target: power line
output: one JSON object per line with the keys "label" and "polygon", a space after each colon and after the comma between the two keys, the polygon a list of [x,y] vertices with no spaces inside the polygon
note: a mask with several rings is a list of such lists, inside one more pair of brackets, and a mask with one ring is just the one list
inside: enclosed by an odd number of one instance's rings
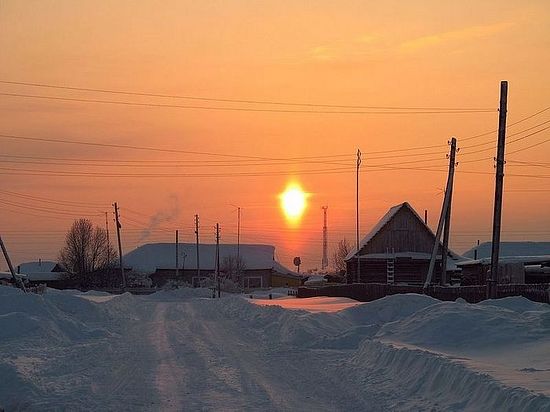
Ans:
{"label": "power line", "polygon": [[[509,123],[506,128],[507,129],[539,115],[549,110],[550,110],[550,106],[549,106],[542,109],[515,122]],[[459,140],[463,142],[492,134],[499,132],[496,129],[491,131],[482,133],[476,135],[465,137]]]}
{"label": "power line", "polygon": [[67,200],[61,200],[48,198],[29,195],[6,190],[0,189],[0,193],[4,193],[9,195],[26,199],[38,201],[62,206],[71,205],[75,207],[87,208],[91,208],[96,209],[100,207],[108,208],[108,204],[97,203],[93,202],[79,202]]}
{"label": "power line", "polygon": [[313,156],[307,157],[281,158],[274,158],[258,156],[243,155],[229,154],[210,152],[193,151],[176,149],[165,149],[154,147],[139,146],[107,143],[100,143],[88,141],[76,141],[64,139],[42,138],[38,137],[22,136],[7,134],[0,134],[0,138],[29,141],[35,141],[51,143],[68,144],[102,147],[148,151],[167,153],[176,153],[196,155],[201,155],[217,157],[222,157],[242,159],[269,160],[271,161],[282,160],[298,160],[317,159]]}
{"label": "power line", "polygon": [[23,82],[0,80],[0,83],[44,88],[102,93],[148,97],[153,97],[179,99],[220,102],[227,103],[235,103],[254,104],[287,106],[310,107],[338,108],[349,109],[367,109],[390,110],[421,110],[454,111],[474,110],[477,111],[496,111],[496,109],[490,108],[460,108],[438,107],[418,107],[396,106],[375,106],[353,105],[308,103],[296,102],[268,101],[264,100],[248,99],[208,98],[210,97],[152,93],[95,88],[89,88],[48,84],[31,82]]}
{"label": "power line", "polygon": [[[18,155],[0,154],[0,157],[6,158],[55,161],[74,161],[96,163],[100,163],[127,164],[131,166],[139,165],[144,163],[149,164],[160,164],[158,165],[169,164],[174,166],[187,165],[219,165],[223,166],[228,165],[257,165],[258,160],[254,159],[213,160],[181,159],[154,160],[150,159],[105,159],[73,158]],[[326,163],[330,164],[334,162],[345,161],[345,156],[349,160],[353,160],[353,156],[347,155],[329,155],[303,158],[292,158],[277,160],[272,160],[273,164],[317,163]],[[324,161],[307,161],[307,159],[327,159],[332,158],[332,160]]]}
{"label": "power line", "polygon": [[298,113],[321,114],[389,114],[393,115],[428,114],[451,114],[482,113],[493,113],[497,109],[475,109],[447,111],[437,110],[414,110],[391,111],[387,110],[357,111],[336,110],[332,111],[314,110],[274,109],[233,107],[202,106],[153,103],[148,103],[124,101],[75,98],[25,94],[0,92],[0,95],[14,97],[62,101],[119,105],[128,106],[149,107],[166,108],[185,109],[202,110],[225,111],[260,112],[283,113]]}

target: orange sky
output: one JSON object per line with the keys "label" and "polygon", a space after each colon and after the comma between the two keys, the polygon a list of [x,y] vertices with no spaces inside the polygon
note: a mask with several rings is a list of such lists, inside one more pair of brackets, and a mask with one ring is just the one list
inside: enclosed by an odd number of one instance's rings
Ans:
{"label": "orange sky", "polygon": [[[451,244],[459,253],[490,237],[494,188],[493,161],[464,162],[494,155],[494,149],[476,154],[467,153],[493,145],[467,149],[468,145],[491,142],[496,133],[461,143],[462,138],[496,129],[498,113],[434,114],[346,114],[231,111],[135,106],[46,100],[0,95],[0,134],[98,142],[271,158],[343,155],[336,163],[350,164],[348,173],[305,174],[300,171],[343,167],[322,163],[266,165],[263,160],[244,167],[232,158],[223,166],[208,162],[227,158],[1,139],[3,155],[64,158],[53,165],[38,160],[2,158],[2,172],[0,231],[15,261],[55,258],[71,220],[85,213],[102,226],[112,201],[120,203],[125,251],[147,241],[171,241],[177,227],[184,242],[193,240],[193,214],[200,213],[203,242],[214,242],[214,223],[221,223],[223,242],[236,242],[237,214],[233,205],[242,207],[242,242],[274,243],[281,261],[291,267],[292,256],[300,255],[305,268],[321,266],[322,205],[329,205],[329,249],[342,237],[355,240],[355,153],[358,147],[364,152],[361,180],[361,225],[363,234],[393,205],[407,200],[421,213],[428,208],[432,227],[436,226],[447,172],[412,170],[373,170],[372,165],[417,161],[409,166],[446,169],[447,139],[457,136],[459,151],[454,196]],[[467,3],[446,1],[322,1],[312,2],[176,1],[139,1],[4,1],[0,2],[0,80],[217,98],[375,106],[498,108],[499,80],[509,80],[509,124],[550,105],[550,6],[547,1],[491,1]],[[510,156],[506,169],[502,240],[550,240],[549,143]],[[258,108],[253,105],[106,94],[0,84],[0,93],[10,93],[145,103]],[[278,195],[291,180],[297,180],[312,195],[300,226],[288,227],[278,206]],[[85,173],[206,173],[212,177],[123,177],[22,175],[22,169]],[[382,159],[371,152],[434,145],[441,147],[414,152],[428,155]],[[102,167],[86,165],[80,159],[137,160],[140,165]],[[550,120],[550,110],[509,129],[509,133],[519,132]],[[509,152],[549,139],[548,130],[509,145]],[[160,212],[169,217],[146,237],[141,232],[152,216]],[[150,160],[184,160],[186,166],[159,166]],[[65,202],[61,205],[13,195],[5,191]],[[509,160],[547,163],[541,166],[522,165]],[[544,128],[547,124],[516,135],[520,137]],[[277,175],[257,176],[268,170]],[[238,176],[234,173],[252,173],[256,176]]]}

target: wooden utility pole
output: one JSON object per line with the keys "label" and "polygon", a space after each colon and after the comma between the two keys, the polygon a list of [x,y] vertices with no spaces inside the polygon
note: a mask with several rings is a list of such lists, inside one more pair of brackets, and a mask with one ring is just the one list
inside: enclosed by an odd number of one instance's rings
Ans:
{"label": "wooden utility pole", "polygon": [[451,219],[452,197],[453,193],[454,175],[454,168],[456,165],[456,139],[453,137],[451,140],[451,152],[449,156],[450,163],[450,167],[452,167],[452,173],[450,173],[450,182],[447,187],[445,191],[449,191],[448,196],[448,204],[445,217],[445,222],[443,234],[443,245],[441,267],[442,267],[441,280],[441,285],[445,285],[449,283],[447,275],[448,246],[449,242]]}
{"label": "wooden utility pole", "polygon": [[13,279],[14,283],[26,293],[27,292],[23,282],[20,277],[16,276],[16,273],[14,269],[10,258],[1,236],[0,237],[0,245],[6,261],[7,263]]}
{"label": "wooden utility pole", "polygon": [[237,259],[236,266],[237,280],[240,285],[241,279],[241,270],[240,249],[240,239],[241,217],[241,207],[237,207],[238,217],[238,222],[237,243]]}
{"label": "wooden utility pole", "polygon": [[178,236],[179,234],[177,229],[175,232],[175,276],[176,280],[178,280],[179,272],[179,241]]}
{"label": "wooden utility pole", "polygon": [[105,212],[106,231],[107,245],[107,267],[109,271],[109,276],[110,274],[111,263],[110,258],[110,240],[109,231],[108,216],[108,212]]}
{"label": "wooden utility pole", "polygon": [[361,152],[358,148],[357,152],[356,171],[356,242],[357,264],[357,282],[360,283],[360,259],[359,254],[360,250],[359,239],[359,184],[359,173],[361,162],[362,162],[361,157]]}
{"label": "wooden utility pole", "polygon": [[119,262],[122,281],[122,287],[124,291],[126,288],[126,279],[124,271],[122,254],[122,250],[120,233],[121,225],[119,219],[119,215],[117,202],[113,203],[114,209],[116,223],[117,235],[118,244],[119,258]]}
{"label": "wooden utility pole", "polygon": [[196,245],[196,254],[197,274],[197,278],[199,281],[200,277],[200,264],[199,243],[199,216],[197,213],[195,216],[195,225]]}
{"label": "wooden utility pole", "polygon": [[[448,177],[445,191],[445,195],[434,243],[432,254],[426,279],[424,286],[424,290],[426,290],[432,282],[433,274],[440,243],[440,240],[444,225],[447,226],[447,220],[450,220],[450,208],[452,193],[452,189],[454,178],[454,172],[456,164],[456,138],[453,137],[450,142],[451,147],[449,157],[450,158]],[[443,266],[443,262],[446,265],[446,250],[442,250],[442,278],[446,272],[446,266]]]}
{"label": "wooden utility pole", "polygon": [[328,238],[327,215],[328,206],[322,206],[321,208],[323,211],[323,234],[322,255],[322,259],[321,266],[322,270],[325,270],[328,266]]}
{"label": "wooden utility pole", "polygon": [[221,296],[221,282],[219,270],[220,269],[219,248],[220,233],[218,232],[220,231],[219,227],[219,223],[216,223],[216,253],[215,260],[216,258],[215,265],[215,281],[217,284],[217,288],[218,298],[222,297]]}
{"label": "wooden utility pole", "polygon": [[492,244],[490,277],[487,280],[487,297],[492,299],[496,298],[498,279],[499,251],[500,245],[501,220],[502,210],[503,185],[505,158],[505,139],[506,131],[507,109],[508,81],[501,81],[500,88],[500,96],[499,117],[496,168],[495,198],[494,203],[493,225]]}

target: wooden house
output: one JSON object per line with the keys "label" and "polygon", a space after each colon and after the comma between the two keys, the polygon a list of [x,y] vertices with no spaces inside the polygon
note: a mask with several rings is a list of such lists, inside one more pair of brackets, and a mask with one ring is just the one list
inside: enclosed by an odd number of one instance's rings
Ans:
{"label": "wooden house", "polygon": [[[386,214],[362,240],[359,246],[359,251],[354,250],[345,258],[346,262],[348,282],[381,283],[424,284],[426,277],[435,241],[435,235],[411,206],[406,202],[391,208]],[[452,276],[458,274],[460,270],[455,263],[462,258],[449,249],[446,270]],[[440,242],[437,256],[435,269],[432,283],[438,283],[441,279],[441,258],[442,246]],[[360,269],[358,274],[358,264],[360,264]]]}

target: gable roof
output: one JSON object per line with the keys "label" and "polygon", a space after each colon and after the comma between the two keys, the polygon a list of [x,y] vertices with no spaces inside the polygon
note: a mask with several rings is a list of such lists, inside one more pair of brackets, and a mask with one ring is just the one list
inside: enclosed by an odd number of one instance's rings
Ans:
{"label": "gable roof", "polygon": [[[151,243],[139,247],[123,256],[124,265],[131,267],[134,271],[144,273],[151,273],[158,269],[170,269],[175,268],[175,243]],[[271,245],[253,244],[240,244],[239,253],[242,258],[247,269],[272,269],[282,274],[295,274],[274,259],[275,247]],[[187,269],[197,269],[196,244],[192,243],[180,243],[178,247],[180,268]],[[200,270],[215,270],[215,244],[199,244]],[[236,256],[238,245],[234,244],[220,244],[220,263],[226,256]]]}
{"label": "gable roof", "polygon": [[48,272],[52,272],[55,267],[58,263],[51,261],[34,261],[32,262],[27,262],[19,264],[19,271],[22,273],[35,273]]}
{"label": "gable roof", "polygon": [[[400,210],[404,208],[408,209],[432,236],[435,240],[435,235],[430,228],[407,201],[390,208],[386,214],[382,217],[372,229],[361,241],[359,245],[359,252],[365,246],[397,215]],[[354,249],[348,253],[344,260],[349,260],[357,255],[358,251]],[[459,260],[464,259],[449,248],[449,252],[455,260]]]}

